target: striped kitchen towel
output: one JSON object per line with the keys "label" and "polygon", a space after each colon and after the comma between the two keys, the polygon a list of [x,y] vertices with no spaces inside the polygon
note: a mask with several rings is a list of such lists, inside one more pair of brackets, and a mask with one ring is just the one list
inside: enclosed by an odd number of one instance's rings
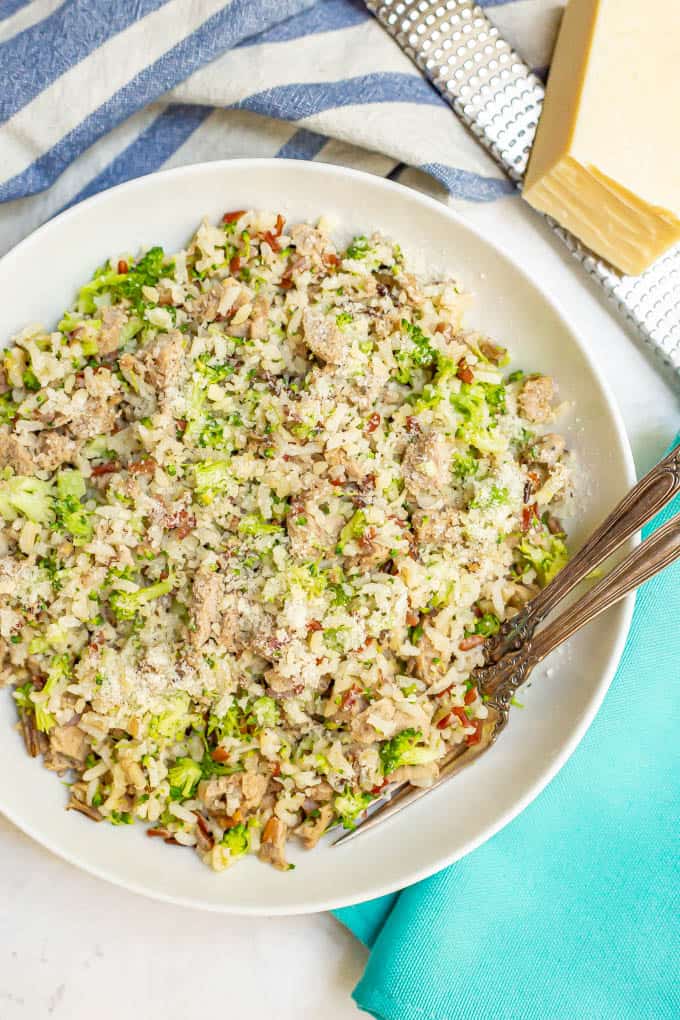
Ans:
{"label": "striped kitchen towel", "polygon": [[[449,108],[369,14],[361,0],[115,0],[0,0],[0,203],[0,253],[59,210],[113,184],[169,166],[239,156],[284,156],[347,164],[385,175],[400,175],[402,165],[421,170],[416,186],[462,201],[490,201],[512,192],[513,188],[470,135],[456,121]],[[564,0],[479,0],[502,30],[540,73],[547,65]]]}

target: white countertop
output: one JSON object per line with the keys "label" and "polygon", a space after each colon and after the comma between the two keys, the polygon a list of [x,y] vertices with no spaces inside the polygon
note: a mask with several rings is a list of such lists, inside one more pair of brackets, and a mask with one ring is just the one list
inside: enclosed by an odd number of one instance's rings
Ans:
{"label": "white countertop", "polygon": [[[118,1020],[125,1016],[182,1020],[186,1017],[244,1016],[282,1020],[348,1020],[359,1015],[349,996],[361,974],[367,952],[329,915],[282,919],[224,917],[153,902],[94,879],[48,853],[0,817],[0,1019],[5,1020],[91,1020]],[[678,383],[674,390],[651,357],[618,325],[603,298],[540,221],[515,198],[498,203],[460,208],[460,213],[501,244],[538,278],[569,316],[577,332],[588,341],[594,357],[617,397],[627,427],[639,473],[651,467],[680,425]]]}

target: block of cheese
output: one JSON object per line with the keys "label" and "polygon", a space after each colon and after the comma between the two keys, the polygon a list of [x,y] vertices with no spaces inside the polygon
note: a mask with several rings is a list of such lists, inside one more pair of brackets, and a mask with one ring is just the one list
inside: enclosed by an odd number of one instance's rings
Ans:
{"label": "block of cheese", "polygon": [[623,272],[637,276],[680,238],[680,0],[570,0],[564,15],[552,63],[543,108],[522,194],[533,207],[552,216],[593,250]]}

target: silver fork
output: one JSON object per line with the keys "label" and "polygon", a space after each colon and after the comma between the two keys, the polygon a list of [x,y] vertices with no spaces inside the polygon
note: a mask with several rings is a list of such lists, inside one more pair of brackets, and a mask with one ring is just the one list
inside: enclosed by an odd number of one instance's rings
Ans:
{"label": "silver fork", "polygon": [[439,779],[429,787],[413,787],[406,783],[392,788],[375,804],[367,818],[356,827],[339,837],[332,845],[342,845],[373,828],[450,779],[491,747],[507,725],[511,699],[538,663],[583,626],[645,582],[680,556],[680,513],[623,559],[613,570],[534,637],[535,630],[545,617],[580,582],[661,509],[680,491],[680,450],[679,446],[653,468],[622,500],[565,568],[515,617],[505,623],[497,635],[490,639],[485,647],[487,663],[472,673],[481,693],[486,696],[489,711],[477,745],[455,747],[441,763]]}

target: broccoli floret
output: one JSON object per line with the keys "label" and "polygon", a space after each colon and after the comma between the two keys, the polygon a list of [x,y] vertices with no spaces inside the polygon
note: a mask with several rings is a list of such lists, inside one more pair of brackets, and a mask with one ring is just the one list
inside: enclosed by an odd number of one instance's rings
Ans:
{"label": "broccoli floret", "polygon": [[[492,454],[503,452],[507,445],[505,438],[498,433],[493,419],[489,420],[489,406],[485,392],[490,388],[484,384],[467,384],[463,383],[459,392],[451,395],[450,402],[463,419],[456,432],[456,438],[461,439],[482,453]],[[495,398],[497,404],[501,397],[497,394]]]}
{"label": "broccoli floret", "polygon": [[462,480],[472,477],[477,473],[479,462],[471,450],[466,454],[457,454],[453,456],[451,468],[455,477]]}
{"label": "broccoli floret", "polygon": [[185,692],[180,692],[167,698],[167,708],[161,714],[151,717],[149,724],[149,735],[162,741],[176,742],[182,739],[192,722],[192,718],[189,711],[190,703],[189,695]]}
{"label": "broccoli floret", "polygon": [[536,571],[537,577],[541,586],[546,586],[568,562],[569,554],[564,540],[557,536],[550,536],[547,548],[530,542],[526,539],[519,543],[518,550],[522,558],[522,566],[526,569],[532,566]]}
{"label": "broccoli floret", "polygon": [[57,528],[67,531],[82,544],[91,538],[93,529],[90,514],[80,501],[86,490],[85,482],[81,473],[76,470],[65,470],[60,472],[57,478],[57,497],[55,501],[56,524]]}
{"label": "broccoli floret", "polygon": [[206,505],[212,502],[216,494],[225,489],[229,482],[231,474],[231,463],[227,460],[202,461],[194,466],[195,492],[200,502]]}
{"label": "broccoli floret", "polygon": [[395,735],[392,739],[382,744],[379,753],[383,774],[388,775],[401,766],[424,764],[436,759],[438,753],[426,746],[417,746],[423,737],[422,731],[412,728],[408,728]]}
{"label": "broccoli floret", "polygon": [[139,314],[143,312],[145,305],[142,293],[143,286],[155,286],[161,277],[169,275],[174,269],[173,263],[164,264],[165,253],[161,247],[155,245],[125,273],[119,273],[113,270],[108,261],[96,271],[92,280],[81,288],[77,304],[78,312],[90,315],[96,308],[95,297],[102,293],[109,292],[114,300],[128,299]]}
{"label": "broccoli floret", "polygon": [[168,772],[168,781],[171,787],[180,791],[184,798],[190,798],[199,781],[202,777],[202,770],[200,764],[188,757],[182,757],[177,760],[174,766],[171,767]]}
{"label": "broccoli floret", "polygon": [[263,696],[254,701],[250,711],[250,714],[259,728],[270,728],[276,726],[279,720],[279,713],[277,704],[271,697]]}
{"label": "broccoli floret", "polygon": [[13,520],[19,512],[35,523],[46,523],[53,518],[52,502],[49,483],[35,478],[17,475],[4,479],[0,482],[0,514],[8,520]]}
{"label": "broccoli floret", "polygon": [[412,347],[395,352],[395,359],[400,367],[397,376],[397,381],[403,384],[408,384],[411,380],[413,368],[430,368],[437,365],[439,356],[438,352],[432,345],[419,326],[402,319],[401,327],[406,333],[412,343]]}
{"label": "broccoli floret", "polygon": [[355,827],[357,817],[366,809],[375,798],[370,792],[363,792],[361,791],[356,793],[348,792],[335,796],[333,803],[336,815],[339,817],[344,828],[351,829]]}
{"label": "broccoli floret", "polygon": [[112,611],[118,620],[132,620],[143,606],[163,596],[171,591],[174,585],[174,579],[170,576],[145,588],[140,589],[135,592],[115,591],[111,593],[109,600]]}
{"label": "broccoli floret", "polygon": [[117,288],[117,294],[130,300],[138,313],[143,311],[145,305],[141,290],[145,286],[155,286],[161,277],[167,276],[174,271],[174,263],[164,264],[165,256],[163,248],[159,246],[154,246],[123,275],[123,279]]}
{"label": "broccoli floret", "polygon": [[246,515],[239,524],[238,530],[240,535],[247,536],[255,536],[259,535],[280,533],[282,529],[279,525],[265,521],[260,515]]}
{"label": "broccoli floret", "polygon": [[228,737],[240,737],[243,723],[243,714],[238,705],[234,702],[223,716],[218,716],[211,713],[208,720],[207,729],[207,735],[217,734],[218,743]]}
{"label": "broccoli floret", "polygon": [[226,428],[228,423],[223,420],[218,419],[211,415],[207,416],[198,436],[198,445],[203,448],[207,448],[219,450],[224,450],[227,446],[231,446]]}
{"label": "broccoli floret", "polygon": [[251,841],[249,829],[246,824],[241,823],[225,831],[221,842],[229,849],[231,857],[240,857],[248,853]]}

